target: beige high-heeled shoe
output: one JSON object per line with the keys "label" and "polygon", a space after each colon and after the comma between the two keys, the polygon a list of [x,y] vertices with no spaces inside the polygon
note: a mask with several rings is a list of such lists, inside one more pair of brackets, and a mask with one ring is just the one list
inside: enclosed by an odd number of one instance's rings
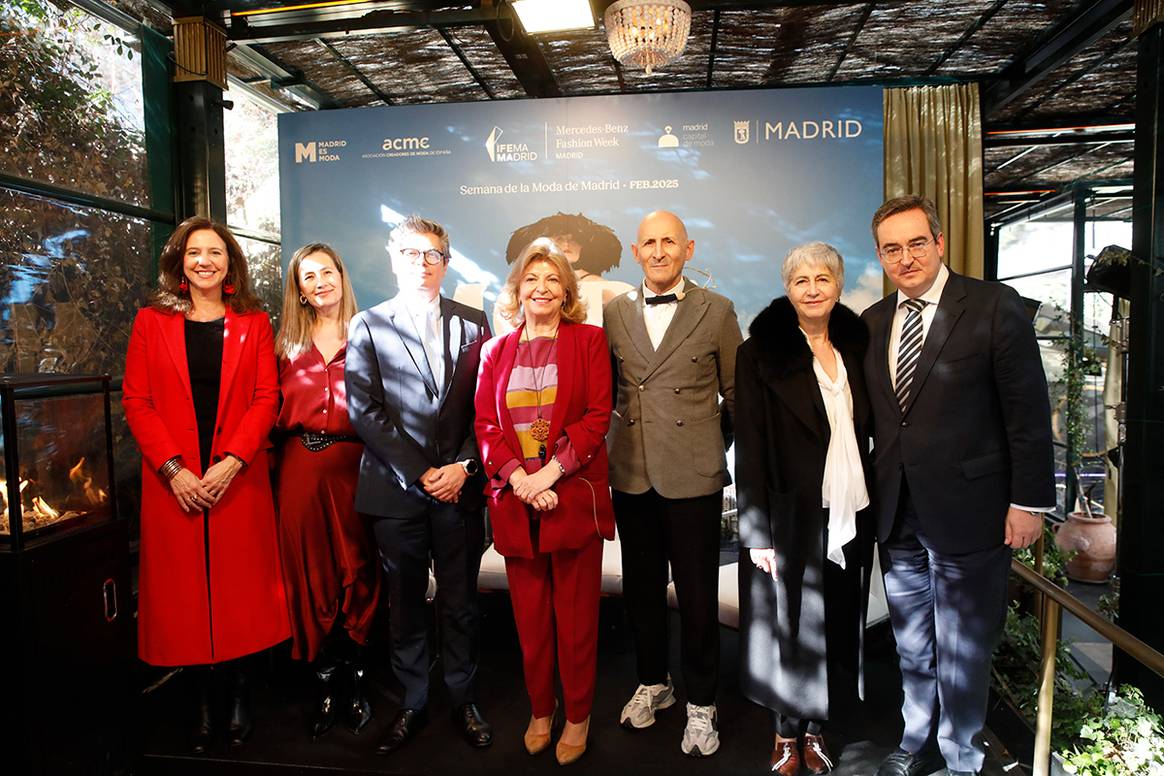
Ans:
{"label": "beige high-heeled shoe", "polygon": [[567,744],[560,737],[556,747],[556,758],[558,763],[563,766],[571,764],[580,759],[585,752],[587,747],[590,718],[589,716],[581,726],[585,728],[585,737],[580,745],[575,745]]}
{"label": "beige high-heeled shoe", "polygon": [[533,724],[536,718],[531,716],[530,722],[524,735],[524,744],[527,751],[530,755],[536,755],[546,750],[549,746],[555,718],[558,708],[556,704],[554,709],[550,716],[547,732],[543,733],[537,733],[532,731]]}

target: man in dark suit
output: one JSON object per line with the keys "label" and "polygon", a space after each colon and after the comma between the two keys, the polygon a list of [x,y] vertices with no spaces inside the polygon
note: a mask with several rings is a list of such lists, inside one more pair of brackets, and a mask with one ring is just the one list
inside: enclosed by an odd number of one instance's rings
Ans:
{"label": "man in dark suit", "polygon": [[984,752],[981,735],[986,713],[990,661],[1005,621],[1007,578],[1012,549],[1026,547],[1040,535],[1044,515],[1056,503],[1047,387],[1034,332],[1019,295],[1008,286],[960,276],[943,265],[944,239],[934,203],[919,196],[888,200],[873,217],[873,232],[881,265],[898,290],[864,312],[872,336],[864,367],[874,416],[874,464],[879,541],[888,603],[902,669],[904,730],[900,748],[882,762],[877,776],[923,776],[946,766],[951,775],[981,771]]}
{"label": "man in dark suit", "polygon": [[393,230],[388,245],[399,295],[355,316],[351,322],[345,372],[350,420],[366,446],[361,465],[356,501],[357,510],[375,517],[374,531],[387,574],[390,612],[392,667],[405,692],[400,709],[376,751],[388,755],[410,740],[427,721],[429,659],[425,601],[431,559],[440,598],[441,662],[454,709],[453,720],[471,745],[484,748],[492,742],[492,728],[482,717],[474,699],[479,621],[476,589],[484,538],[482,480],[474,432],[474,394],[481,345],[491,336],[484,313],[440,296],[440,287],[450,258],[448,236],[441,224],[412,215]]}
{"label": "man in dark suit", "polygon": [[735,357],[742,337],[731,301],[684,279],[683,270],[695,250],[682,221],[672,213],[657,210],[642,219],[632,252],[645,273],[642,287],[612,300],[604,309],[604,325],[616,367],[617,401],[608,439],[614,509],[622,548],[624,599],[634,630],[639,686],[619,717],[627,729],[649,728],[655,721],[655,712],[675,703],[668,665],[666,590],[669,564],[676,587],[681,623],[682,669],[688,695],[687,722],[680,749],[689,756],[711,756],[719,747],[716,695],[719,657],[718,606],[719,539],[723,489],[730,481],[725,458],[734,406]]}

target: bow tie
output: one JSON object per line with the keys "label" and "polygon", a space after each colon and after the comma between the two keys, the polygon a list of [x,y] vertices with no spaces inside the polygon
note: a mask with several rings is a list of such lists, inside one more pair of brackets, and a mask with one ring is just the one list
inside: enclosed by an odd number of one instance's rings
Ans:
{"label": "bow tie", "polygon": [[678,301],[677,295],[673,293],[665,294],[648,297],[644,297],[645,304],[650,305],[656,305],[674,303]]}

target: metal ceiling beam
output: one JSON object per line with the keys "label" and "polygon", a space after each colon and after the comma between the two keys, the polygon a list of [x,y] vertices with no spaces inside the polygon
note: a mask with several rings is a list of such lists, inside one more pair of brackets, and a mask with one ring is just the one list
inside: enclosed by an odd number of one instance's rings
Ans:
{"label": "metal ceiling beam", "polygon": [[392,99],[377,86],[350,60],[325,39],[316,41],[350,72],[371,92],[386,105],[394,104]]}
{"label": "metal ceiling beam", "polygon": [[874,4],[869,3],[862,12],[855,29],[849,37],[844,49],[829,73],[825,80],[830,83],[839,71],[845,59],[854,46],[857,39],[864,27],[874,8]]}
{"label": "metal ceiling beam", "polygon": [[956,42],[944,51],[940,56],[927,70],[925,75],[932,75],[951,57],[960,50],[962,46],[992,18],[1009,0],[997,0],[992,6],[980,15],[974,24],[970,26]]}
{"label": "metal ceiling beam", "polygon": [[483,0],[482,11],[493,17],[484,26],[516,78],[529,96],[539,98],[564,96],[553,72],[537,40],[524,32],[510,5],[494,6],[495,0]]}
{"label": "metal ceiling beam", "polygon": [[435,29],[439,33],[446,43],[473,77],[477,83],[491,100],[496,99],[496,95],[493,90],[467,58],[463,51],[457,43],[448,33],[444,28],[439,27]]}
{"label": "metal ceiling beam", "polygon": [[713,88],[715,55],[717,50],[721,11],[717,9],[713,13],[712,33],[709,54],[706,82],[706,88],[709,90]]}
{"label": "metal ceiling beam", "polygon": [[983,137],[983,148],[992,148],[1067,145],[1094,145],[1110,143],[1133,143],[1135,138],[1134,132],[1124,132],[1119,133],[1096,135],[1069,134],[1039,137]]}
{"label": "metal ceiling beam", "polygon": [[230,52],[230,56],[239,58],[244,63],[257,70],[269,79],[271,87],[287,92],[306,103],[316,110],[337,108],[341,106],[331,95],[306,79],[301,72],[285,65],[260,46],[236,45]]}
{"label": "metal ceiling beam", "polygon": [[982,112],[985,117],[1017,99],[1059,66],[1104,35],[1131,15],[1133,0],[1094,0],[1085,5],[1072,17],[1059,27],[1051,37],[1016,60],[982,93]]}
{"label": "metal ceiling beam", "polygon": [[[1114,47],[1088,65],[1077,70],[1055,87],[1056,93],[1075,83],[1108,62],[1114,57],[1133,47],[1135,40],[1134,36],[1130,38],[1121,45]],[[1028,115],[1039,106],[1031,105],[1024,109],[1016,118],[1021,118]]]}
{"label": "metal ceiling beam", "polygon": [[264,17],[247,17],[231,16],[228,28],[228,38],[239,43],[268,43],[339,37],[355,33],[366,35],[408,27],[439,27],[478,26],[498,20],[496,11],[477,8],[470,10],[442,11],[419,11],[373,10],[358,16],[350,16],[338,12],[322,18],[318,15],[295,18],[288,14],[281,14],[282,22],[258,23]]}

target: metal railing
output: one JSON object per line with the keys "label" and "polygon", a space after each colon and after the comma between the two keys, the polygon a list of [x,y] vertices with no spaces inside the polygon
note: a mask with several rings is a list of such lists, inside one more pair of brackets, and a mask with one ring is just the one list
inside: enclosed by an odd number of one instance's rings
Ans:
{"label": "metal railing", "polygon": [[[1111,623],[1065,590],[1047,579],[1040,573],[1017,560],[1012,560],[1012,570],[1037,591],[1041,625],[1041,654],[1034,752],[1032,766],[1033,776],[1050,776],[1051,736],[1056,665],[1056,648],[1059,640],[1060,610],[1065,609],[1128,655],[1164,678],[1164,655],[1119,626]],[[1042,566],[1042,538],[1035,547],[1036,569]]]}

